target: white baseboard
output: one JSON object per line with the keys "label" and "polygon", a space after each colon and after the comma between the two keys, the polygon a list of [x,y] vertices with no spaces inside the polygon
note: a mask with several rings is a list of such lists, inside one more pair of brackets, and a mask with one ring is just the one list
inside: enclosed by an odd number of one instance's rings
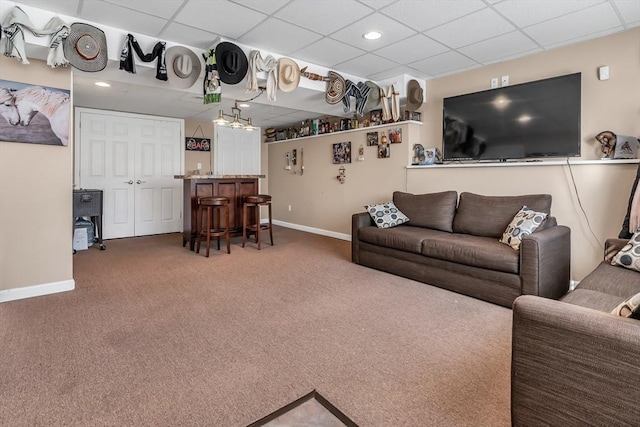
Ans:
{"label": "white baseboard", "polygon": [[74,290],[75,288],[75,281],[71,279],[68,280],[31,286],[4,290],[0,290],[0,303],[40,296]]}
{"label": "white baseboard", "polygon": [[351,241],[351,235],[342,233],[339,233],[327,230],[310,227],[276,220],[271,221],[273,224],[302,231],[313,233],[339,239],[349,241]]}

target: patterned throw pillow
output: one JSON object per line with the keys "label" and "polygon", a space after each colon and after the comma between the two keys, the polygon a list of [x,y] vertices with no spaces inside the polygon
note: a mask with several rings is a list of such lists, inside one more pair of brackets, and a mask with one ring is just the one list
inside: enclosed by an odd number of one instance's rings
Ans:
{"label": "patterned throw pillow", "polygon": [[531,210],[527,206],[523,206],[520,210],[514,217],[504,232],[500,242],[508,245],[517,250],[519,249],[522,239],[526,236],[534,232],[542,223],[546,219],[547,215],[546,213],[538,212]]}
{"label": "patterned throw pillow", "polygon": [[640,319],[640,293],[637,293],[626,300],[613,310],[611,313],[622,317]]}
{"label": "patterned throw pillow", "polygon": [[389,228],[394,227],[409,221],[409,218],[398,209],[393,202],[388,202],[383,204],[373,205],[366,205],[364,206],[370,215],[377,227],[382,228]]}
{"label": "patterned throw pillow", "polygon": [[640,271],[640,231],[636,231],[636,232],[627,243],[611,260],[611,264],[615,266],[621,266],[636,271]]}

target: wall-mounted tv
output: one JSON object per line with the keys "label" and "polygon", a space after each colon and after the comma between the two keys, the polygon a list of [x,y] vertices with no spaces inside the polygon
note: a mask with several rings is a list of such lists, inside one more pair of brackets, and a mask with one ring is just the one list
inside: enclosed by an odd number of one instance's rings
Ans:
{"label": "wall-mounted tv", "polygon": [[444,98],[443,143],[443,157],[444,161],[463,160],[486,160],[505,161],[509,159],[527,159],[547,157],[569,157],[580,156],[581,140],[581,73],[568,75],[451,97]]}

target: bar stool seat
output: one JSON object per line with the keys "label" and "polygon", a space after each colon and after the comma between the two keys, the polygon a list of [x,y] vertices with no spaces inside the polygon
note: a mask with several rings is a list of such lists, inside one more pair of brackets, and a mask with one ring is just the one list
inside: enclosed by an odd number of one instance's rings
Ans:
{"label": "bar stool seat", "polygon": [[[273,245],[272,222],[271,197],[270,195],[260,194],[255,195],[247,195],[243,196],[243,236],[242,247],[245,247],[247,235],[251,233],[255,234],[256,238],[256,242],[259,250],[261,249],[261,241],[260,232],[263,231],[269,230],[270,240],[272,247]],[[268,206],[268,223],[264,224],[261,224],[260,206]],[[252,208],[255,211],[251,225],[249,222],[249,213]]]}
{"label": "bar stool seat", "polygon": [[[212,237],[217,237],[217,249],[220,250],[220,237],[224,237],[226,241],[227,253],[230,253],[230,237],[229,230],[230,226],[229,209],[230,199],[226,197],[216,196],[211,197],[203,197],[198,199],[198,216],[201,220],[197,230],[197,242],[196,253],[199,253],[202,239],[206,237],[206,257],[209,257],[210,251],[210,242]],[[220,217],[224,214],[225,221],[224,228],[221,228]],[[218,212],[216,216],[216,209]]]}

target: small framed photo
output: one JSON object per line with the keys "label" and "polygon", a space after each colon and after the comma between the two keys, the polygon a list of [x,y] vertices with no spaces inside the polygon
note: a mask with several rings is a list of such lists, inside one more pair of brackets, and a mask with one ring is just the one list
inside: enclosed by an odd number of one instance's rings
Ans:
{"label": "small framed photo", "polygon": [[382,123],[382,112],[381,108],[376,110],[371,110],[370,113],[370,121],[372,126],[377,125]]}
{"label": "small framed photo", "polygon": [[338,143],[333,144],[333,164],[340,164],[351,163],[351,141]]}
{"label": "small framed photo", "polygon": [[367,146],[377,146],[379,143],[379,136],[378,132],[369,132],[366,134]]}
{"label": "small framed photo", "polygon": [[389,142],[392,143],[401,143],[402,141],[402,129],[400,128],[395,128],[397,129],[393,129],[389,130]]}
{"label": "small framed photo", "polygon": [[390,156],[390,144],[388,143],[382,143],[378,145],[378,158],[389,158]]}

